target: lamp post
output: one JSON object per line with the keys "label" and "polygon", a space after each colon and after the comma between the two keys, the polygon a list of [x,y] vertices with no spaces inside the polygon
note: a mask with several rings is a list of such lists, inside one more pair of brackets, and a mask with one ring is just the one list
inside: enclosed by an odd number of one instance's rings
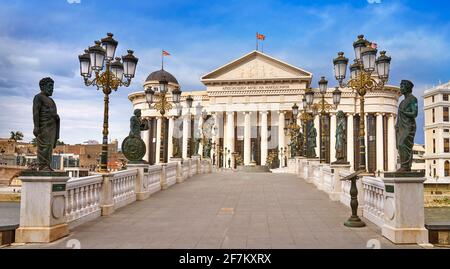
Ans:
{"label": "lamp post", "polygon": [[[121,57],[114,58],[118,43],[113,37],[113,33],[108,33],[107,36],[99,41],[95,41],[95,44],[84,51],[86,53],[79,55],[80,69],[80,73],[83,78],[86,86],[95,86],[98,90],[102,90],[104,94],[104,109],[103,132],[102,149],[100,161],[100,172],[104,173],[108,171],[107,166],[108,159],[109,107],[109,95],[113,90],[116,91],[120,86],[129,87],[132,79],[135,75],[136,67],[138,60],[134,55],[132,50],[127,50],[128,54]],[[91,81],[92,73],[95,72],[95,76]]]}
{"label": "lamp post", "polygon": [[[147,102],[149,109],[153,109],[157,110],[161,114],[161,118],[164,120],[165,118],[166,112],[173,108],[172,104],[171,104],[167,95],[169,92],[168,82],[164,75],[159,82],[158,87],[153,88],[149,86],[145,91],[146,102]],[[171,91],[171,95],[173,104],[177,106],[180,102],[181,95],[181,91],[178,86]],[[162,137],[167,139],[168,143],[173,143],[173,141],[169,141],[168,135],[162,135]],[[161,126],[162,134],[166,128]],[[179,113],[177,110],[177,116]],[[166,121],[161,121],[164,123]],[[157,135],[161,137],[158,133]],[[169,156],[166,157],[169,158]]]}
{"label": "lamp post", "polygon": [[[377,59],[377,45],[365,39],[363,35],[359,35],[357,40],[353,44],[355,55],[354,63],[350,67],[350,79],[348,82],[344,82],[346,75],[347,67],[349,59],[345,57],[343,52],[338,52],[338,57],[333,60],[335,77],[339,84],[339,88],[348,87],[355,91],[360,96],[360,119],[359,130],[360,152],[360,159],[359,170],[366,170],[365,125],[365,115],[364,110],[365,96],[367,92],[375,90],[382,90],[389,79],[391,57],[386,56],[386,51],[381,51],[379,56]],[[375,70],[378,76],[376,80],[373,76]]]}
{"label": "lamp post", "polygon": [[323,140],[325,136],[325,123],[324,119],[326,114],[330,111],[337,108],[340,103],[341,95],[341,91],[337,88],[332,92],[333,98],[333,104],[328,104],[325,99],[326,94],[328,89],[328,81],[325,77],[321,77],[318,83],[319,85],[319,92],[321,97],[320,102],[314,103],[314,98],[315,92],[311,89],[307,89],[305,94],[307,107],[311,109],[315,112],[319,114],[321,126],[320,131],[320,163],[326,162],[325,157],[326,149],[325,144]]}

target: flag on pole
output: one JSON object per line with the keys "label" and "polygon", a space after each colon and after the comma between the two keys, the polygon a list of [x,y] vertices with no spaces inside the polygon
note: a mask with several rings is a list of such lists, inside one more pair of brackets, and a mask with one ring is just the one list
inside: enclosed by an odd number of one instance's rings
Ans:
{"label": "flag on pole", "polygon": [[258,33],[256,33],[256,38],[259,40],[265,40],[265,35]]}
{"label": "flag on pole", "polygon": [[162,54],[163,56],[167,56],[172,55],[170,53],[164,50],[162,50]]}
{"label": "flag on pole", "polygon": [[378,46],[377,43],[371,43],[371,45],[370,45],[372,49],[377,49]]}

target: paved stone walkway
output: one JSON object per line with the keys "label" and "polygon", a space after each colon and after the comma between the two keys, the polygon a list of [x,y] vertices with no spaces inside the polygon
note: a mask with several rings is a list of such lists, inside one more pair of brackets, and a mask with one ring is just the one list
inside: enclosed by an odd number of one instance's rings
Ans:
{"label": "paved stone walkway", "polygon": [[[368,226],[361,229],[349,229],[342,225],[349,216],[350,210],[339,203],[330,201],[327,195],[294,175],[284,174],[250,174],[225,172],[221,173],[199,175],[152,196],[147,200],[135,203],[116,211],[113,215],[96,219],[74,229],[69,237],[47,245],[26,245],[27,248],[49,247],[54,248],[65,248],[69,239],[79,239],[82,248],[218,248],[249,248],[253,249],[274,248],[366,248],[368,241],[372,239],[380,240],[381,248],[398,248],[380,235],[381,231],[374,225],[367,221]],[[400,246],[404,248],[417,248],[417,246]]]}

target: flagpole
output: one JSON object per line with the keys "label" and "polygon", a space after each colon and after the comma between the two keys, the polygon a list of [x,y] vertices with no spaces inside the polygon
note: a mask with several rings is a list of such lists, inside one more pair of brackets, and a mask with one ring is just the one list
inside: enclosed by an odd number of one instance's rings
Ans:
{"label": "flagpole", "polygon": [[164,56],[163,51],[164,51],[162,48],[161,55],[161,65],[162,69],[161,67],[162,71],[164,67]]}
{"label": "flagpole", "polygon": [[258,31],[256,34],[256,51],[258,51]]}

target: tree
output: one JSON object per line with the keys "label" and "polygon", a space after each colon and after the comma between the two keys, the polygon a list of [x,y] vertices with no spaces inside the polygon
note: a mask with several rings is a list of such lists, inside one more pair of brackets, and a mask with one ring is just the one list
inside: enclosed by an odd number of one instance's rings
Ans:
{"label": "tree", "polygon": [[23,140],[24,135],[23,134],[22,132],[18,131],[14,132],[13,131],[9,132],[11,133],[10,139],[14,140],[16,142],[22,140]]}
{"label": "tree", "polygon": [[56,144],[57,146],[61,145],[65,145],[65,143],[63,141],[57,140]]}
{"label": "tree", "polygon": [[31,140],[31,144],[36,147],[37,145],[37,140],[38,139],[34,138]]}

